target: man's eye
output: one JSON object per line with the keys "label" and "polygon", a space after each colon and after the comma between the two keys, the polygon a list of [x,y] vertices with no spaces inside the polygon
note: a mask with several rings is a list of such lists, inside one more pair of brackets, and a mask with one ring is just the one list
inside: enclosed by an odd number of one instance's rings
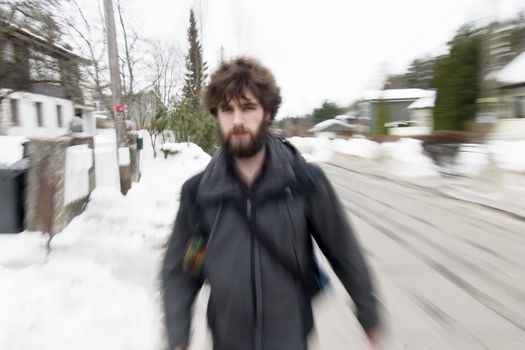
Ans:
{"label": "man's eye", "polygon": [[221,111],[223,112],[227,112],[231,111],[231,107],[227,106],[223,106],[222,108],[221,106]]}
{"label": "man's eye", "polygon": [[244,110],[253,110],[256,108],[252,105],[246,105],[248,106],[244,106]]}

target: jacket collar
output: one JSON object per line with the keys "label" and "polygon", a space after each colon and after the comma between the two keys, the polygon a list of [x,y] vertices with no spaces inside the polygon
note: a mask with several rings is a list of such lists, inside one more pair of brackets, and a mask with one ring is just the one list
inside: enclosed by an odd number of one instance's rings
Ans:
{"label": "jacket collar", "polygon": [[[285,189],[297,183],[297,179],[294,172],[294,166],[301,158],[297,151],[274,137],[268,135],[266,144],[267,150],[265,159],[265,163],[259,179],[252,186],[251,192],[254,200],[257,201],[275,196],[284,193]],[[244,201],[244,196],[242,186],[236,178],[231,161],[225,154],[221,147],[214,155],[205,170],[197,192],[197,201],[200,205],[204,205],[231,200]]]}

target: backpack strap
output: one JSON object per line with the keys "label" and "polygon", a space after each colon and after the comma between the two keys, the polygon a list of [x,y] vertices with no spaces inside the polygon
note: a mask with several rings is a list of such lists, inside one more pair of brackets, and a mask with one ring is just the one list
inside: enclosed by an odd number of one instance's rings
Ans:
{"label": "backpack strap", "polygon": [[308,292],[311,297],[315,296],[320,289],[320,284],[318,283],[317,276],[315,273],[311,275],[307,276],[302,275],[294,262],[290,260],[287,256],[283,254],[281,248],[277,246],[274,242],[261,232],[254,220],[250,220],[246,217],[244,212],[240,208],[236,206],[243,221],[247,224],[250,229],[250,232],[268,254],[281,265],[284,269],[291,277],[293,279],[301,284]]}

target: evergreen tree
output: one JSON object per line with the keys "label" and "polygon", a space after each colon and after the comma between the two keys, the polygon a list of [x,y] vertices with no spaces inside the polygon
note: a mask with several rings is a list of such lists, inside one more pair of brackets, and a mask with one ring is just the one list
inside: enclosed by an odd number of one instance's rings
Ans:
{"label": "evergreen tree", "polygon": [[479,93],[481,38],[479,32],[469,27],[464,27],[455,37],[450,44],[450,54],[438,58],[434,80],[437,92],[434,114],[434,124],[436,130],[465,130],[467,121],[475,117],[477,108],[476,103]]}
{"label": "evergreen tree", "polygon": [[190,99],[182,99],[177,105],[171,117],[172,124],[171,127],[177,141],[182,142],[192,142],[198,145],[206,152],[210,154],[213,154],[217,148],[218,142],[216,123],[202,105],[192,106]]}
{"label": "evergreen tree", "polygon": [[187,55],[186,56],[186,68],[185,81],[183,89],[183,98],[190,101],[192,107],[196,107],[199,105],[199,101],[205,81],[207,77],[206,71],[207,69],[206,63],[203,58],[202,47],[198,35],[198,30],[193,9],[190,10],[189,27],[187,33],[189,46]]}
{"label": "evergreen tree", "polygon": [[344,113],[344,108],[339,107],[336,103],[325,101],[320,108],[318,108],[314,109],[313,114],[314,122],[317,123],[321,122],[328,119],[331,119],[343,113]]}
{"label": "evergreen tree", "polygon": [[209,114],[202,104],[200,99],[207,75],[206,71],[207,69],[206,63],[203,58],[202,47],[199,39],[197,26],[193,9],[190,12],[189,27],[187,32],[189,45],[186,57],[186,69],[185,80],[182,92],[182,99],[178,102],[172,117],[172,129],[178,141],[192,142],[198,145],[205,151],[211,154],[216,150],[218,142],[216,122]]}

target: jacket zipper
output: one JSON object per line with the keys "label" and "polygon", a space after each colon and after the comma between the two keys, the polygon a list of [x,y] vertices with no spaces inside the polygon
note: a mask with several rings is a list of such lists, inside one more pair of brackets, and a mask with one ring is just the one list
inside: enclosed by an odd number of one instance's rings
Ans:
{"label": "jacket zipper", "polygon": [[[255,274],[255,263],[254,259],[255,249],[255,243],[253,235],[251,231],[251,227],[249,225],[250,235],[250,272],[251,294],[252,306],[254,311],[253,318],[254,324],[255,322],[254,336],[256,335],[257,323],[257,306],[256,297]],[[249,223],[251,226],[252,215],[252,208],[250,198],[247,198],[246,205],[246,216]]]}
{"label": "jacket zipper", "polygon": [[[260,306],[261,307],[257,288],[256,265],[255,261],[256,257],[256,248],[254,234],[251,230],[251,224],[250,227],[250,248],[251,250],[250,259],[252,300],[254,312],[254,329],[253,350],[262,350],[262,340],[261,327],[262,325],[260,311],[261,313]],[[253,219],[252,206],[250,198],[248,196],[246,206],[246,213],[250,225]]]}
{"label": "jacket zipper", "polygon": [[247,208],[246,213],[247,211],[247,217],[249,221],[251,221],[252,213],[252,209],[251,202],[249,198],[247,198]]}

